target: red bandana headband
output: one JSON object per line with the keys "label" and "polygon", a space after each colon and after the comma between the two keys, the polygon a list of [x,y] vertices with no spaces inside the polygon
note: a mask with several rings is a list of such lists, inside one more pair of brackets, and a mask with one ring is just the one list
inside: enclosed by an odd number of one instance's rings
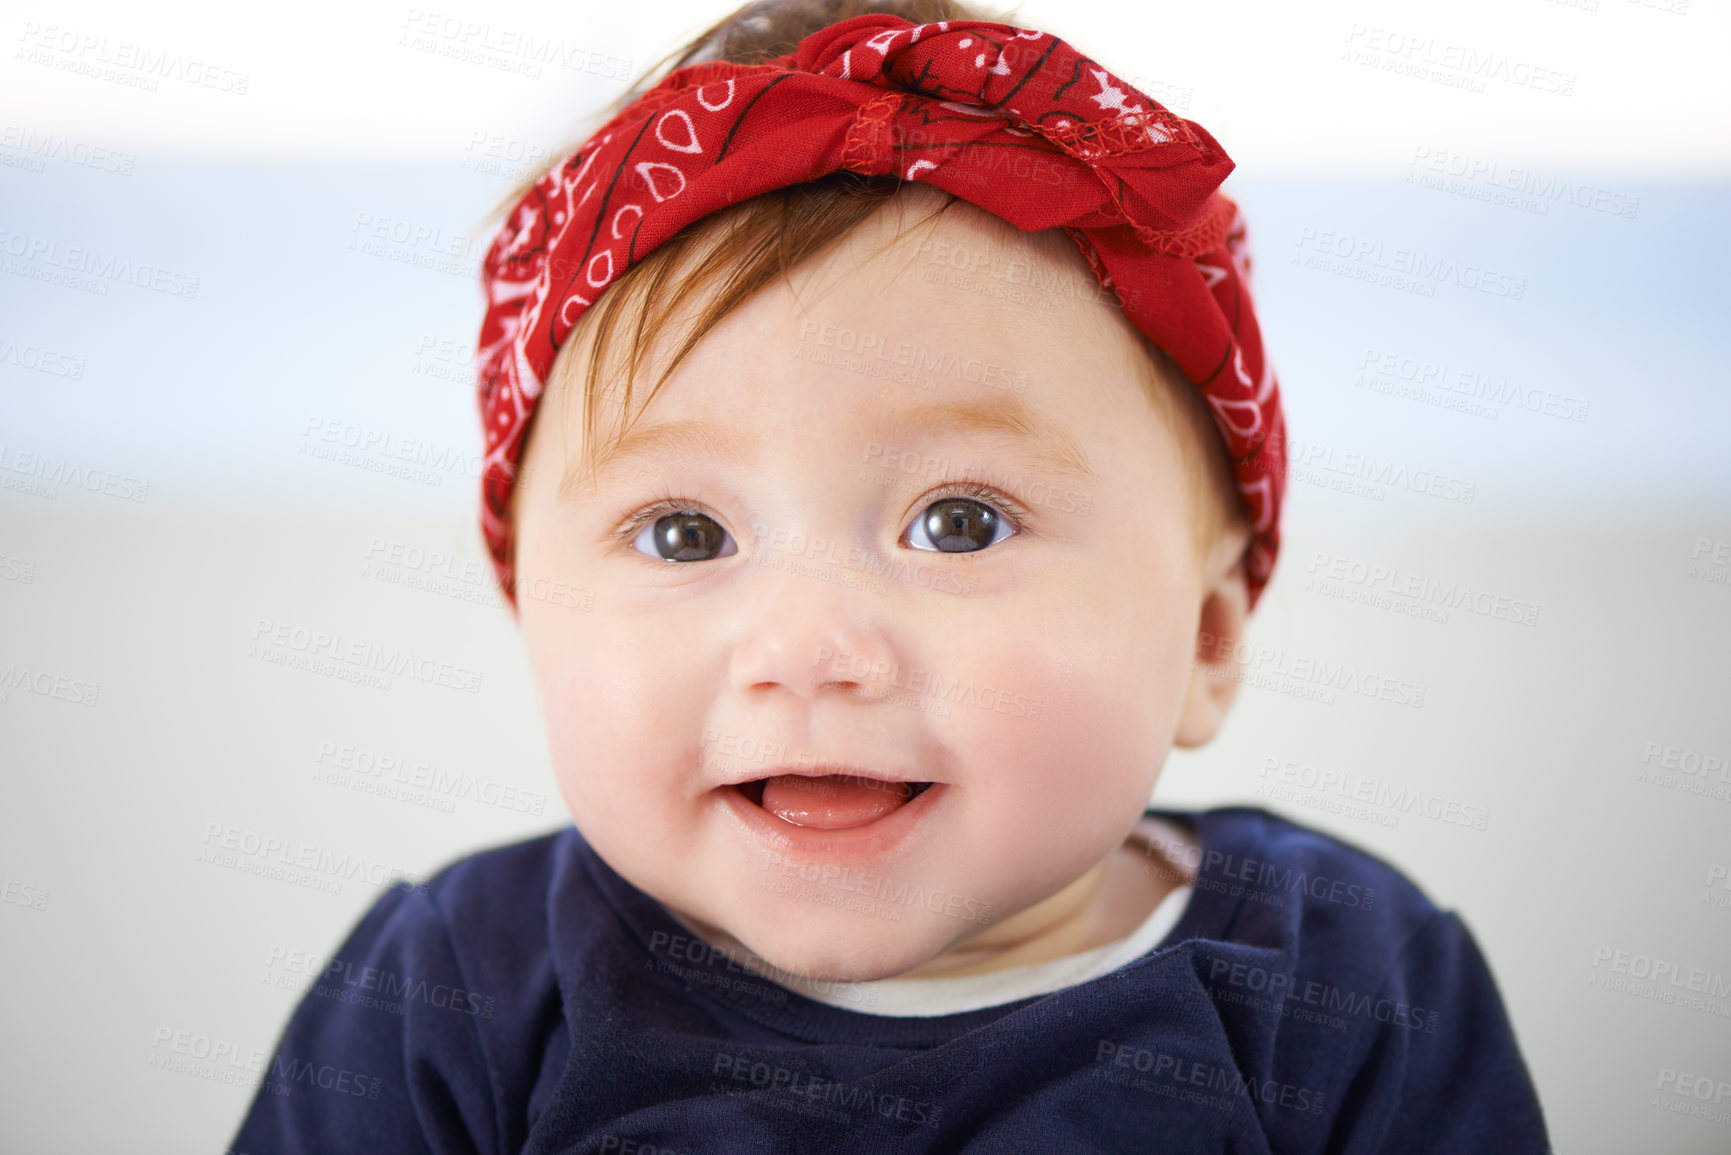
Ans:
{"label": "red bandana headband", "polygon": [[[1173,359],[1204,396],[1233,462],[1255,534],[1246,559],[1253,606],[1277,557],[1286,443],[1278,386],[1264,353],[1248,290],[1249,257],[1242,218],[1232,202],[1214,191],[1235,165],[1203,127],[1174,115],[1050,34],[989,22],[957,21],[918,25],[890,15],[865,15],[835,23],[803,39],[794,53],[755,66],[713,60],[676,70],[626,108],[524,194],[486,255],[482,273],[487,302],[478,347],[479,400],[486,432],[482,527],[504,595],[516,606],[506,516],[528,426],[560,346],[601,291],[682,227],[732,203],[841,170],[921,181],[960,197],[1026,231],[1062,227],[1078,244],[1103,288],[1116,293],[1126,317]],[[1032,183],[1011,178],[1030,160],[1057,176]]]}

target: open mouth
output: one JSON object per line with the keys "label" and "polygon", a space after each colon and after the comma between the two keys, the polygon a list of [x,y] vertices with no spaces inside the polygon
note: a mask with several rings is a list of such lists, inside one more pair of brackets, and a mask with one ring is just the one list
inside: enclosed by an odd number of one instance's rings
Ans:
{"label": "open mouth", "polygon": [[827,830],[844,830],[869,825],[889,815],[933,786],[932,782],[896,782],[856,775],[836,774],[818,776],[786,774],[740,783],[734,788],[754,804],[790,825]]}

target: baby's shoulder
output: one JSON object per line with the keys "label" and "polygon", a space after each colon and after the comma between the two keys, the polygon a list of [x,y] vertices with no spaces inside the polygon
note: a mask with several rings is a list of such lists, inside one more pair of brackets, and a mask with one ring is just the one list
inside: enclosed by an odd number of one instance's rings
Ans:
{"label": "baby's shoulder", "polygon": [[386,956],[442,961],[437,971],[425,961],[416,967],[459,988],[475,1012],[472,1018],[489,1061],[525,1062],[545,1049],[547,1024],[559,1022],[560,993],[554,946],[552,906],[577,896],[561,892],[562,881],[584,873],[572,861],[583,843],[573,826],[558,831],[471,853],[451,861],[418,886],[398,892],[397,933],[384,932]]}
{"label": "baby's shoulder", "polygon": [[[1422,1135],[1429,1150],[1546,1150],[1543,1120],[1490,967],[1462,918],[1436,904],[1396,866],[1353,842],[1255,807],[1235,807],[1154,815],[1188,825],[1196,848],[1191,903],[1170,941],[1168,970],[1206,1001],[1225,1035],[1224,1052],[1247,1058],[1241,1072],[1259,1085],[1303,1088],[1333,1116],[1331,1146],[1380,1151]],[[1264,1121],[1289,1120],[1285,1112],[1273,1112]],[[1150,965],[1150,981],[1163,977]]]}
{"label": "baby's shoulder", "polygon": [[1308,950],[1388,957],[1434,924],[1453,918],[1397,867],[1355,843],[1257,807],[1233,806],[1202,811],[1153,813],[1188,824],[1194,832],[1194,889],[1205,907],[1230,921],[1233,940],[1265,940],[1267,945],[1290,945],[1304,939]]}
{"label": "baby's shoulder", "polygon": [[570,827],[462,855],[442,866],[415,889],[429,918],[436,919],[461,958],[485,956],[496,961],[512,954],[535,954],[547,950],[547,910],[550,895],[574,850],[570,844],[577,831]]}
{"label": "baby's shoulder", "polygon": [[545,919],[547,899],[562,858],[569,856],[575,829],[568,827],[508,844],[481,849],[449,861],[418,887],[451,925],[492,927],[503,921]]}

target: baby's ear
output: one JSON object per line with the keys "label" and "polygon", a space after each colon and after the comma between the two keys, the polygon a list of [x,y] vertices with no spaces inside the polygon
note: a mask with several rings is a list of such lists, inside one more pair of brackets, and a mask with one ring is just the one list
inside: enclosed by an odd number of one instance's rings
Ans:
{"label": "baby's ear", "polygon": [[1249,607],[1248,580],[1245,563],[1250,534],[1248,528],[1238,523],[1221,533],[1204,565],[1202,596],[1193,661],[1174,742],[1180,748],[1202,747],[1215,736],[1236,696],[1242,673],[1234,659],[1246,629]]}

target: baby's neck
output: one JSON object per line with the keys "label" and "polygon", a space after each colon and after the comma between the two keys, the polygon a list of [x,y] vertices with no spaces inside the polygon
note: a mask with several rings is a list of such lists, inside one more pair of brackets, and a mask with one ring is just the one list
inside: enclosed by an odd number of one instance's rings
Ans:
{"label": "baby's neck", "polygon": [[[931,979],[980,975],[1010,968],[1038,964],[1096,949],[1130,936],[1178,884],[1179,871],[1151,858],[1134,835],[1071,885],[920,965],[897,975],[893,979]],[[744,945],[720,928],[670,910],[687,929],[719,949],[751,955]]]}
{"label": "baby's neck", "polygon": [[1091,950],[1128,937],[1147,919],[1175,885],[1164,871],[1149,870],[1149,857],[1135,845],[1127,842],[1071,885],[921,965],[894,977],[901,979],[925,979],[968,976],[1048,962]]}

